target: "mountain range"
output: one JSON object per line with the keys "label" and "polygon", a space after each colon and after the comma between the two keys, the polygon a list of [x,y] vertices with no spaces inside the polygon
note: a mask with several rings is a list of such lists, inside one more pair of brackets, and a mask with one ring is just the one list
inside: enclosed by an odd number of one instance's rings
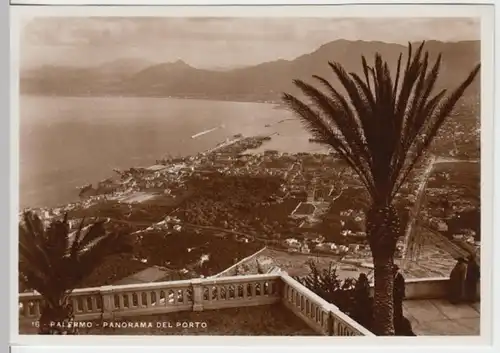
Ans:
{"label": "mountain range", "polygon": [[[376,42],[338,40],[323,45],[313,52],[298,57],[292,60],[277,60],[253,66],[233,69],[228,71],[200,69],[193,67],[182,61],[156,64],[136,59],[120,59],[96,67],[84,68],[53,66],[43,66],[21,71],[20,76],[20,94],[67,96],[126,96],[171,97],[247,101],[263,101],[272,102],[279,101],[282,92],[298,93],[292,82],[296,78],[311,81],[311,75],[320,75],[330,80],[334,85],[338,85],[328,64],[329,61],[341,63],[347,71],[362,74],[361,55],[365,56],[370,64],[376,53],[380,53],[389,63],[391,70],[395,71],[398,55],[403,52],[403,64],[406,57],[407,47],[399,44]],[[441,71],[435,88],[453,88],[460,83],[480,60],[480,41],[443,42],[429,41],[424,46],[432,63],[440,52],[442,56]],[[466,94],[477,94],[480,88],[478,78]]]}

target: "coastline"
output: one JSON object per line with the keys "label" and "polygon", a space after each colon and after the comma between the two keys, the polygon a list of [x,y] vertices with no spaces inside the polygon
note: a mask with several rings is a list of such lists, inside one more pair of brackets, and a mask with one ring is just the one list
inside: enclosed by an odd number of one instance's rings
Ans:
{"label": "coastline", "polygon": [[217,97],[191,97],[177,96],[145,95],[105,95],[65,95],[59,94],[49,95],[21,92],[19,97],[29,97],[52,98],[54,99],[59,98],[96,98],[94,99],[103,98],[103,99],[110,98],[121,98],[125,99],[134,98],[166,99],[184,100],[207,101],[229,103],[245,103],[273,105],[275,109],[284,109],[284,106],[280,100],[275,100],[253,99],[249,98],[243,99],[237,99],[234,97],[229,98]]}
{"label": "coastline", "polygon": [[[27,210],[44,211],[58,209],[72,209],[79,206],[83,208],[87,208],[100,201],[104,198],[119,201],[125,201],[130,198],[133,199],[137,191],[131,191],[128,193],[123,193],[117,198],[111,194],[104,194],[84,199],[79,199],[78,191],[86,188],[93,187],[93,183],[89,183],[75,188],[75,201],[66,203],[56,206],[26,207],[19,209],[19,214]],[[237,143],[246,139],[256,139],[260,138],[267,139],[275,133],[265,136],[257,136],[245,137],[240,134],[234,136],[241,135],[241,136],[218,143],[213,147],[200,152],[196,155],[203,155],[205,156],[218,151],[224,148],[229,147]],[[159,172],[167,170],[170,166],[164,165],[160,170],[158,162],[149,166],[143,167],[131,167],[127,170],[147,170]],[[115,174],[104,180],[105,181],[115,177],[117,173],[123,172],[119,170],[113,170]],[[181,160],[188,160],[196,156],[187,156],[179,158]],[[143,201],[146,201],[150,198],[145,197]],[[172,167],[175,168],[175,163]],[[240,152],[248,150],[246,149]]]}
{"label": "coastline", "polygon": [[[19,210],[20,213],[24,210],[38,210],[57,209],[75,206],[80,206],[84,208],[89,207],[95,202],[99,202],[103,198],[119,201],[125,201],[128,199],[134,199],[134,194],[138,194],[136,190],[121,194],[118,198],[106,193],[85,199],[79,199],[78,191],[86,188],[93,187],[93,183],[89,183],[75,188],[75,200],[71,202],[61,204],[57,206],[26,207]],[[279,133],[275,132],[266,135],[246,136],[239,134],[234,135],[232,139],[228,138],[224,141],[218,143],[213,147],[209,148],[194,155],[175,158],[181,165],[187,160],[194,158],[198,155],[206,156],[212,153],[215,153],[220,150],[246,140],[261,139],[260,145],[256,148],[246,148],[239,151],[239,153],[244,153],[250,150],[257,149]],[[170,166],[159,163],[156,163],[151,165],[143,167],[133,166],[126,170],[138,170],[156,172],[166,171],[170,167],[176,169],[176,164]],[[479,163],[479,159],[473,159],[467,160],[444,156],[438,156],[436,164],[461,163]],[[114,169],[115,174],[110,173],[110,177],[105,179],[94,184],[98,184],[116,177],[116,173],[121,173],[124,171]],[[314,152],[301,152],[297,154],[310,155],[314,155]],[[251,154],[260,155],[266,154],[267,150],[256,153]],[[279,124],[290,119],[282,119],[274,124]],[[143,201],[150,200],[146,196]],[[315,142],[310,141],[311,145]],[[162,161],[157,159],[157,162]],[[143,194],[149,194],[147,192]]]}

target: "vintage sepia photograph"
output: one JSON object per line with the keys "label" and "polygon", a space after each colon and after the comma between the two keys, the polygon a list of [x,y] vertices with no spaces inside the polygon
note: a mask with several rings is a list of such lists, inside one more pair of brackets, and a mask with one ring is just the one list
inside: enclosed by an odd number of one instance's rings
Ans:
{"label": "vintage sepia photograph", "polygon": [[157,14],[77,13],[70,15],[31,12],[18,18],[17,82],[19,193],[17,214],[18,232],[18,335],[349,336],[480,336],[483,332],[481,302],[482,275],[481,244],[492,236],[489,223],[485,229],[481,197],[489,183],[481,174],[481,157],[487,147],[481,137],[486,116],[482,104],[484,69],[481,12],[470,10],[470,16],[375,16],[338,15],[320,8],[322,15],[266,16],[265,10],[252,17],[242,9],[201,16]]}

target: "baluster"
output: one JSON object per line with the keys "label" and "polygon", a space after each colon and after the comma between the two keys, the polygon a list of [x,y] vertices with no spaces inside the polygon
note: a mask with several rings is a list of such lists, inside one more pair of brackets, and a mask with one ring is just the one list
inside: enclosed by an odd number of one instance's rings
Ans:
{"label": "baluster", "polygon": [[230,299],[230,290],[229,286],[224,286],[225,290],[225,299],[228,300]]}
{"label": "baluster", "polygon": [[34,302],[34,315],[37,319],[41,314],[41,310],[40,308],[41,304],[41,300],[37,300],[35,301]]}
{"label": "baluster", "polygon": [[111,304],[113,304],[112,308],[115,309],[120,309],[120,299],[121,295],[115,294],[114,294],[112,298],[113,298],[113,303]]}
{"label": "baluster", "polygon": [[243,283],[245,284],[242,284],[243,291],[243,295],[242,298],[245,299],[248,297],[248,283]]}
{"label": "baluster", "polygon": [[121,310],[125,308],[125,304],[124,295],[121,295],[120,293],[119,297],[119,301],[118,306],[119,304],[119,309]]}
{"label": "baluster", "polygon": [[221,285],[217,285],[218,296],[217,294],[218,301],[219,300],[223,300],[222,290],[222,286]]}
{"label": "baluster", "polygon": [[80,311],[80,307],[78,302],[78,298],[76,297],[70,297],[70,302],[72,306],[75,313],[81,312]]}
{"label": "baluster", "polygon": [[148,307],[148,308],[152,306],[152,293],[154,292],[146,292],[146,307]]}
{"label": "baluster", "polygon": [[22,317],[26,317],[26,313],[25,315],[26,309],[26,305],[24,301],[21,301],[20,305],[19,306],[19,316]]}
{"label": "baluster", "polygon": [[182,291],[183,301],[184,304],[188,304],[188,295],[187,290],[185,287]]}
{"label": "baluster", "polygon": [[87,303],[86,297],[80,297],[79,299],[81,300],[82,306],[82,311],[83,313],[87,313],[89,309]]}
{"label": "baluster", "polygon": [[97,298],[96,296],[92,296],[91,299],[91,304],[93,312],[97,312],[99,310],[97,302]]}
{"label": "baluster", "polygon": [[178,304],[178,291],[179,290],[175,289],[172,291],[173,297],[173,303],[171,304],[176,305]]}
{"label": "baluster", "polygon": [[256,296],[256,285],[258,285],[254,282],[252,283],[251,284],[251,290],[252,298],[255,298]]}
{"label": "baluster", "polygon": [[20,313],[21,311],[23,317],[29,317],[29,302],[27,301],[23,301],[22,304],[22,308],[20,309]]}

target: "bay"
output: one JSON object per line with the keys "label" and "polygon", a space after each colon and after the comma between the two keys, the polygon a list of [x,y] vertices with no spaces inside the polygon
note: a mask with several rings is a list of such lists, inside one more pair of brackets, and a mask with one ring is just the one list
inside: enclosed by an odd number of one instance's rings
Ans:
{"label": "bay", "polygon": [[78,187],[88,183],[95,183],[112,175],[114,170],[153,165],[156,160],[166,156],[183,156],[195,154],[213,147],[218,143],[237,134],[249,136],[274,134],[271,141],[255,152],[271,149],[292,153],[321,151],[320,147],[308,142],[309,136],[291,113],[272,104],[165,98],[123,97],[56,97],[20,96],[20,207],[52,207],[75,201],[78,194]]}

